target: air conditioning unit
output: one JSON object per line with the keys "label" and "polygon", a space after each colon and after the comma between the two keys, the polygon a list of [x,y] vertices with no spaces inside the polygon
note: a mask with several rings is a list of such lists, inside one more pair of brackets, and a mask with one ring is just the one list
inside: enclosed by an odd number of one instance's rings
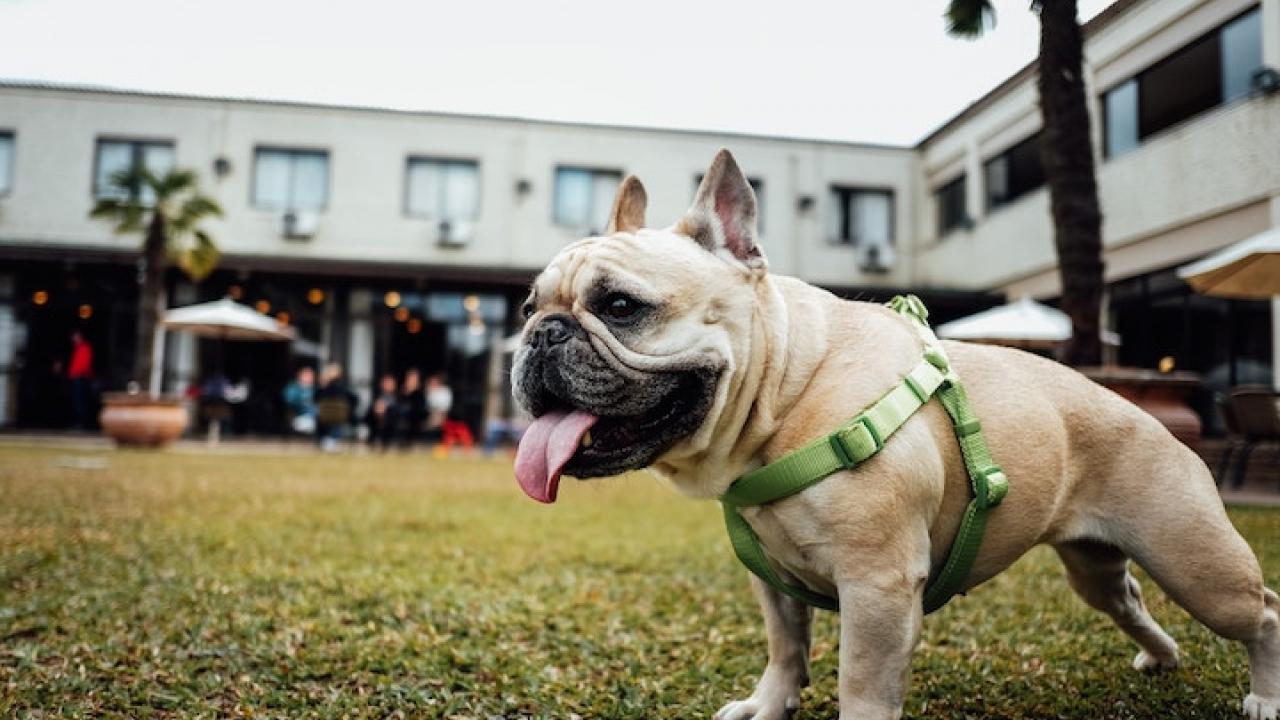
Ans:
{"label": "air conditioning unit", "polygon": [[306,211],[288,211],[281,216],[281,233],[287,239],[296,239],[303,240],[312,238],[318,229],[318,214]]}
{"label": "air conditioning unit", "polygon": [[1269,67],[1261,67],[1254,72],[1251,77],[1251,85],[1253,93],[1260,96],[1268,96],[1280,90],[1280,72],[1273,68]]}
{"label": "air conditioning unit", "polygon": [[856,250],[857,263],[860,270],[867,273],[879,274],[889,272],[896,263],[896,251],[887,240],[883,241],[865,242]]}
{"label": "air conditioning unit", "polygon": [[437,226],[437,241],[440,246],[447,247],[462,247],[467,245],[472,239],[474,235],[474,223],[467,221],[451,220],[441,220]]}

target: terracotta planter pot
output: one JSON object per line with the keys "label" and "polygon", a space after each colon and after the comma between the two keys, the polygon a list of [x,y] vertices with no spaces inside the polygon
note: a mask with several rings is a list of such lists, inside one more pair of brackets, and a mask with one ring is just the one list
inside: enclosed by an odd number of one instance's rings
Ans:
{"label": "terracotta planter pot", "polygon": [[1080,369],[1086,376],[1131,401],[1152,415],[1170,430],[1173,435],[1193,449],[1197,449],[1201,440],[1202,424],[1199,417],[1186,401],[1200,385],[1199,375],[1186,372],[1162,373],[1144,369],[1127,367],[1095,367]]}
{"label": "terracotta planter pot", "polygon": [[165,446],[180,436],[186,427],[188,419],[187,411],[180,399],[169,397],[155,398],[145,394],[107,393],[103,397],[103,407],[99,419],[105,434],[123,446],[158,448]]}

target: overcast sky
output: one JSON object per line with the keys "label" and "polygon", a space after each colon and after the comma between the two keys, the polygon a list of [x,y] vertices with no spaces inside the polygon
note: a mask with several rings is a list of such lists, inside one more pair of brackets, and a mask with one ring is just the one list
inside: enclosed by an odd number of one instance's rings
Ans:
{"label": "overcast sky", "polygon": [[[594,0],[457,1],[193,0],[0,0],[0,77],[109,85],[125,88],[491,114],[615,124],[707,129],[911,145],[1035,56],[1039,27],[1025,0],[996,0],[1000,24],[976,43],[947,37],[942,16],[946,0],[850,1],[649,0],[623,3]],[[1080,0],[1082,20],[1092,17],[1111,0]]]}

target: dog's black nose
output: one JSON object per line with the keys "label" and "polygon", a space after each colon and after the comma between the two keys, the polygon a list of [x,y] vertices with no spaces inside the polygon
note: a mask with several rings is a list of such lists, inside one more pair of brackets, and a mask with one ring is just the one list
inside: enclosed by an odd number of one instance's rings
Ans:
{"label": "dog's black nose", "polygon": [[570,316],[562,314],[549,315],[541,321],[531,334],[531,343],[537,346],[548,347],[564,343],[569,340],[573,335],[578,326],[576,321]]}

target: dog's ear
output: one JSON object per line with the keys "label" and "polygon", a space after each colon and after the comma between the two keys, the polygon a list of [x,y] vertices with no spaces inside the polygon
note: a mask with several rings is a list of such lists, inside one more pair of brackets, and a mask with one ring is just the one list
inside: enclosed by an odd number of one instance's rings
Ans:
{"label": "dog's ear", "polygon": [[647,194],[640,180],[635,175],[628,175],[621,183],[616,194],[605,234],[610,235],[620,232],[633,232],[643,227],[645,221],[644,217],[647,204]]}
{"label": "dog's ear", "polygon": [[723,250],[750,270],[767,271],[767,262],[758,244],[757,231],[757,205],[753,190],[728,149],[721,149],[716,155],[702,180],[690,209],[674,228],[676,232],[689,236],[711,252],[718,253]]}

